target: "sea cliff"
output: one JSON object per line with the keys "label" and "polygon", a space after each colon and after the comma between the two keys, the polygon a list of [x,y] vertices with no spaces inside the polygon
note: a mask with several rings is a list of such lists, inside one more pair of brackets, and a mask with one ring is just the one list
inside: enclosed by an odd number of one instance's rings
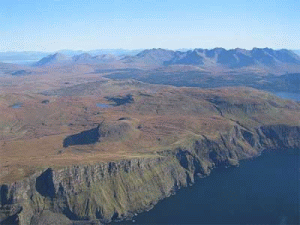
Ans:
{"label": "sea cliff", "polygon": [[0,186],[0,218],[1,224],[46,224],[50,222],[54,224],[80,224],[75,221],[91,221],[95,224],[108,222],[112,220],[127,219],[136,213],[149,209],[161,199],[169,196],[178,189],[194,182],[196,176],[206,177],[215,166],[223,166],[238,165],[240,160],[258,156],[265,149],[300,149],[300,126],[268,125],[249,129],[237,124],[229,131],[213,138],[202,135],[190,141],[190,145],[183,145],[175,149],[159,151],[141,157],[88,165],[78,165],[68,166],[59,169],[51,168],[38,172],[26,179],[10,184],[4,184]]}

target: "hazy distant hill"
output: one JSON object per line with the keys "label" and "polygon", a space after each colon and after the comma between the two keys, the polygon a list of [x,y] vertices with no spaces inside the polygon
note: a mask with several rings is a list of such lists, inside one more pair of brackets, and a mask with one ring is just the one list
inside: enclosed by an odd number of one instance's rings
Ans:
{"label": "hazy distant hill", "polygon": [[73,62],[78,63],[108,63],[113,62],[119,59],[119,57],[111,54],[105,54],[94,56],[91,55],[87,53],[81,53],[83,54],[73,56],[72,58]]}
{"label": "hazy distant hill", "polygon": [[73,61],[78,62],[89,62],[93,60],[93,58],[90,54],[86,53],[81,53],[83,54],[73,56],[72,59]]}
{"label": "hazy distant hill", "polygon": [[93,56],[87,53],[83,53],[72,57],[65,55],[61,53],[54,53],[56,54],[49,55],[43,58],[33,65],[36,66],[58,66],[63,65],[63,66],[67,65],[80,64],[94,64],[111,63],[116,61],[119,60],[119,57],[114,55],[108,54]]}
{"label": "hazy distant hill", "polygon": [[73,56],[85,53],[89,54],[92,56],[102,55],[107,54],[112,54],[117,56],[124,55],[135,55],[142,51],[141,49],[134,50],[120,49],[97,49],[88,51],[78,50],[69,50],[65,49],[67,50],[61,50],[57,52],[62,54],[70,56]]}
{"label": "hazy distant hill", "polygon": [[292,51],[296,53],[296,54],[300,55],[300,50],[294,50]]}
{"label": "hazy distant hill", "polygon": [[175,57],[175,52],[171,50],[161,49],[146,49],[148,50],[143,50],[143,51],[134,56],[128,56],[121,59],[122,62],[128,64],[136,65],[155,66],[161,66],[165,64],[163,63],[170,60]]}
{"label": "hazy distant hill", "polygon": [[98,55],[94,57],[94,59],[103,63],[111,62],[116,61],[120,59],[120,56],[118,56],[111,54],[101,54],[103,55]]}
{"label": "hazy distant hill", "polygon": [[52,55],[49,55],[43,58],[36,63],[34,64],[37,66],[43,66],[48,65],[59,64],[71,62],[72,58],[61,53],[56,53]]}
{"label": "hazy distant hill", "polygon": [[99,50],[94,50],[88,51],[86,52],[94,56],[99,55],[103,55],[110,54],[118,56],[125,55],[135,55],[142,51],[144,49],[136,49],[132,50],[122,49],[97,49]]}
{"label": "hazy distant hill", "polygon": [[[7,52],[0,52],[0,62],[4,62],[17,63],[27,61],[37,61],[51,54],[56,54],[54,53],[56,52],[51,52],[29,51],[25,51],[21,52],[15,51],[11,51]],[[103,49],[87,51],[77,50],[69,50],[65,49],[67,50],[61,50],[57,52],[56,53],[59,53],[68,56],[73,57],[73,56],[81,54],[86,53],[90,54],[91,56],[104,55],[113,55],[117,56],[126,55],[134,55],[138,54],[141,50],[137,50],[115,49]]]}

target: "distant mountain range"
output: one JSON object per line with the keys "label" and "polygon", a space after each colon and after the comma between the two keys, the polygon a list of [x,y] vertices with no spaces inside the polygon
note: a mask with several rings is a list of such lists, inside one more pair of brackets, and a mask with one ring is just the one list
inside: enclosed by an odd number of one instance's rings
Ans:
{"label": "distant mountain range", "polygon": [[[33,60],[37,61],[44,57],[45,57],[51,54],[56,54],[54,53],[56,52],[50,52],[30,51],[17,52],[13,51],[9,51],[7,52],[0,52],[0,61],[2,62],[25,61]],[[73,50],[61,50],[57,52],[55,53],[59,53],[63,54],[67,56],[71,56],[78,55],[83,53],[87,53],[93,56],[104,54],[113,54],[118,56],[119,55],[135,55],[141,51],[143,50],[141,49],[134,50],[118,49],[101,49],[97,50],[85,51],[77,50],[79,51]]]}
{"label": "distant mountain range", "polygon": [[[25,51],[21,52],[13,51],[4,52],[0,52],[0,61],[2,62],[25,61],[37,61],[51,54],[59,53],[63,54],[67,56],[72,56],[79,55],[83,53],[87,53],[93,56],[108,54],[112,54],[117,56],[126,55],[132,56],[136,55],[142,51],[144,50],[142,49],[131,50],[121,49],[101,49],[97,50],[86,51],[76,50],[61,50],[57,52],[51,52],[29,51]],[[191,49],[178,49],[177,52],[187,52],[193,50]],[[300,50],[293,50],[296,54],[300,55]]]}
{"label": "distant mountain range", "polygon": [[65,55],[61,53],[54,53],[56,54],[46,56],[34,64],[34,66],[47,66],[51,65],[51,66],[55,65],[57,66],[61,65],[76,64],[91,64],[108,63],[117,61],[121,57],[111,54],[105,54],[94,56],[91,55],[87,53],[83,53],[78,55],[71,56]]}
{"label": "distant mountain range", "polygon": [[[129,54],[120,54],[122,55],[108,53],[102,54],[96,54],[84,53],[80,51],[76,52],[69,50],[65,50],[52,54],[44,55],[41,59],[36,61],[30,65],[19,65],[12,60],[11,64],[0,62],[1,68],[0,74],[9,74],[19,76],[47,71],[47,67],[72,71],[99,72],[109,70],[128,70],[136,69],[144,71],[153,71],[157,74],[167,73],[172,74],[193,71],[200,73],[215,75],[230,75],[239,74],[250,75],[248,74],[265,75],[271,74],[276,75],[281,75],[289,73],[300,73],[300,56],[293,51],[284,49],[278,50],[267,48],[255,48],[248,50],[239,48],[227,50],[223,48],[183,50],[170,50],[160,49],[147,49],[134,54],[134,51],[126,52]],[[41,53],[27,52],[22,52],[23,56],[28,56],[31,60],[36,57],[41,56]],[[12,57],[17,56],[17,53],[6,53]],[[102,52],[106,50],[96,50]],[[94,53],[97,53],[95,49]]]}
{"label": "distant mountain range", "polygon": [[162,49],[152,49],[144,50],[135,55],[118,56],[110,54],[105,54],[94,56],[87,53],[83,53],[72,57],[61,53],[54,53],[56,54],[46,56],[36,63],[35,66],[46,66],[74,64],[106,64],[122,66],[122,68],[153,68],[171,66],[191,66],[209,70],[214,69],[222,70],[223,69],[236,69],[249,68],[266,71],[277,70],[282,73],[285,72],[295,72],[300,70],[300,56],[292,51],[284,49],[279,50],[275,50],[268,48],[254,48],[251,50],[239,49],[239,48],[227,50],[223,48],[215,48],[213,49],[197,49],[185,51],[177,51]]}
{"label": "distant mountain range", "polygon": [[221,48],[210,49],[212,50],[204,49],[196,49],[185,52],[160,49],[145,50],[134,57],[131,57],[132,60],[136,60],[138,61],[142,60],[148,63],[155,63],[157,62],[164,65],[176,65],[176,64],[200,66],[211,65],[218,65],[225,66],[231,68],[236,68],[259,65],[262,66],[273,66],[277,64],[283,64],[287,63],[292,64],[300,64],[300,56],[291,51],[283,49],[281,50],[275,50],[268,48],[261,49],[257,48],[253,48],[252,50],[238,49],[234,49],[228,50]]}

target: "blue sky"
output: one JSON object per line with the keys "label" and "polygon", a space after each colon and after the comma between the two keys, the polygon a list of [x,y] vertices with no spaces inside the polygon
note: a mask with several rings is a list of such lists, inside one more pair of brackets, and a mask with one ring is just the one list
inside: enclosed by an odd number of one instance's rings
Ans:
{"label": "blue sky", "polygon": [[84,50],[121,48],[125,49],[160,48],[176,49],[183,48],[212,48],[216,47],[233,48],[239,47],[249,49],[256,47],[262,47],[300,49],[300,0],[211,0],[150,0],[42,0],[0,0],[0,51],[56,51],[62,49]]}

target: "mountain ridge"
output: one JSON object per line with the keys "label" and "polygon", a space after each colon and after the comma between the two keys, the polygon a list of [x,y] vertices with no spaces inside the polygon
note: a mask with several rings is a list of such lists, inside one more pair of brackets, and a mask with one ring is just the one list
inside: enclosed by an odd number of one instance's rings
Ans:
{"label": "mountain ridge", "polygon": [[[0,61],[17,61],[21,60],[25,61],[26,60],[37,60],[37,61],[44,57],[45,57],[50,54],[54,54],[56,52],[48,51],[3,51],[1,52],[0,53]],[[84,50],[80,50],[63,49],[61,50],[55,51],[69,56],[73,56],[84,53],[87,53],[93,56],[105,54],[111,54],[119,56],[124,55],[135,55],[141,52],[144,49],[136,49],[132,50],[124,49],[102,49],[90,50],[86,51]],[[171,50],[174,51],[186,52],[194,49],[188,48],[178,48],[180,49]],[[300,55],[300,50],[298,49],[290,49],[290,50],[299,55]]]}
{"label": "mountain ridge", "polygon": [[300,56],[290,50],[284,49],[276,50],[269,48],[253,48],[252,50],[248,50],[239,48],[227,50],[223,48],[205,49],[197,48],[193,50],[183,51],[177,51],[158,48],[144,50],[135,55],[127,55],[123,57],[118,57],[111,55],[108,60],[103,60],[107,54],[93,56],[87,53],[76,55],[71,58],[61,53],[57,53],[43,58],[34,65],[41,66],[53,65],[63,63],[68,63],[72,64],[77,63],[87,63],[102,64],[115,62],[129,67],[158,67],[174,65],[188,65],[206,68],[218,67],[230,69],[237,69],[249,67],[265,68],[284,67],[290,67],[295,66],[300,68]]}

